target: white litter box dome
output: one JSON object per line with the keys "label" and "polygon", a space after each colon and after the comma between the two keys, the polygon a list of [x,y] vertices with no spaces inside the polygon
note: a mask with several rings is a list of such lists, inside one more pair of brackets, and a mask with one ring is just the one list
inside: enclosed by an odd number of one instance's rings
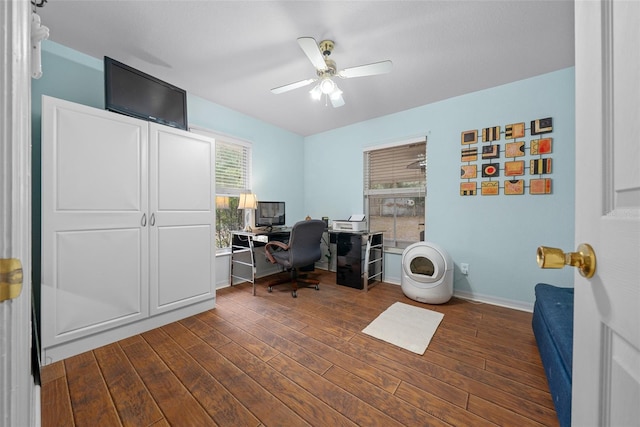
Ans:
{"label": "white litter box dome", "polygon": [[432,304],[442,304],[450,300],[453,294],[453,261],[447,252],[436,244],[429,242],[418,242],[411,245],[404,250],[402,257],[402,264],[401,287],[406,296],[417,301]]}

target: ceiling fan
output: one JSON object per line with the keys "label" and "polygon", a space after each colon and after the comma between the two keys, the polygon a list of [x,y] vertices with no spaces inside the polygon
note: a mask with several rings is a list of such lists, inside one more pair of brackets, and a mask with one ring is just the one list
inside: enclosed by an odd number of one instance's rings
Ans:
{"label": "ceiling fan", "polygon": [[335,61],[328,59],[334,47],[334,42],[330,40],[324,40],[319,43],[312,37],[302,37],[297,39],[301,48],[316,69],[318,77],[304,80],[271,89],[272,94],[280,94],[295,89],[306,86],[314,82],[318,82],[310,92],[313,99],[320,100],[323,95],[327,96],[331,101],[333,107],[336,108],[345,104],[341,91],[333,80],[333,77],[348,78],[368,76],[387,73],[391,71],[392,66],[392,62],[388,60],[338,70]]}

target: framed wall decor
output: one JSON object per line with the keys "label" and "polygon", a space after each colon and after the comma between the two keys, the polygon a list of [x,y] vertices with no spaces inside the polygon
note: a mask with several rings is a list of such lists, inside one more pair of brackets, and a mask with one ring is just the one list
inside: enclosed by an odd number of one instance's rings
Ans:
{"label": "framed wall decor", "polygon": [[[549,134],[553,132],[553,117],[548,117],[507,124],[503,126],[496,125],[476,130],[468,130],[461,132],[460,140],[462,147],[461,151],[460,192],[460,196],[474,196],[479,194],[483,196],[516,195],[525,195],[527,187],[529,195],[540,195],[551,194],[552,190],[553,159],[551,155],[553,151],[553,137]],[[527,180],[522,177],[528,173],[531,178]],[[495,143],[504,137],[504,143]],[[526,123],[530,123],[530,127],[526,128]]]}

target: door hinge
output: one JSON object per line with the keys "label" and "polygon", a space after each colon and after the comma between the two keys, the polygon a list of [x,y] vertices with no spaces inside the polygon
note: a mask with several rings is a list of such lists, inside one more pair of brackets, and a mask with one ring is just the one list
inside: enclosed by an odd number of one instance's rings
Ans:
{"label": "door hinge", "polygon": [[0,302],[10,299],[16,298],[21,294],[23,279],[23,272],[20,260],[13,258],[7,259],[0,259]]}

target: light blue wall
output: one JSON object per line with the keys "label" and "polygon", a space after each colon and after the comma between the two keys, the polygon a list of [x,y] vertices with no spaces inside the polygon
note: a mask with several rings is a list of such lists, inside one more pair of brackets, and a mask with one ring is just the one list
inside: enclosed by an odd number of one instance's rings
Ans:
{"label": "light blue wall", "polygon": [[[567,286],[573,286],[573,272],[568,270],[539,270],[535,260],[535,250],[541,244],[569,248],[574,246],[574,68],[556,72],[431,104],[304,138],[192,95],[188,97],[189,123],[253,142],[253,190],[261,200],[283,200],[287,202],[287,222],[291,224],[307,215],[344,220],[349,214],[363,211],[363,148],[425,135],[428,139],[427,239],[438,243],[450,252],[456,265],[455,276],[455,292],[494,302],[530,307],[533,301],[533,287],[538,281]],[[460,135],[463,131],[524,121],[528,124],[531,120],[550,116],[554,119],[553,174],[553,194],[544,196],[459,196]],[[102,59],[93,58],[46,40],[43,44],[43,78],[32,82],[34,172],[34,267],[39,261],[40,181],[40,96],[44,94],[104,109]],[[400,255],[386,254],[386,280],[400,283]],[[470,274],[465,277],[458,272],[460,262],[470,263]],[[279,179],[283,166],[287,167],[288,175],[302,177],[294,180]]]}
{"label": "light blue wall", "polygon": [[[431,104],[305,138],[305,207],[312,216],[328,216],[334,220],[362,210],[363,172],[362,149],[423,134],[428,137],[426,240],[441,244],[451,255],[455,264],[455,291],[478,298],[527,307],[534,301],[533,286],[542,281],[563,286],[573,286],[573,272],[569,270],[540,270],[536,263],[536,248],[542,244],[571,249],[574,245],[574,155],[575,143],[574,92],[574,68],[559,71]],[[486,196],[464,197],[459,196],[460,172],[460,135],[462,131],[521,122],[529,124],[532,119],[553,117],[553,174],[553,195]],[[385,265],[387,280],[398,283],[400,279],[401,256],[388,254]],[[462,276],[458,268],[461,261],[469,264],[469,276]],[[326,159],[321,170],[317,164]]]}

